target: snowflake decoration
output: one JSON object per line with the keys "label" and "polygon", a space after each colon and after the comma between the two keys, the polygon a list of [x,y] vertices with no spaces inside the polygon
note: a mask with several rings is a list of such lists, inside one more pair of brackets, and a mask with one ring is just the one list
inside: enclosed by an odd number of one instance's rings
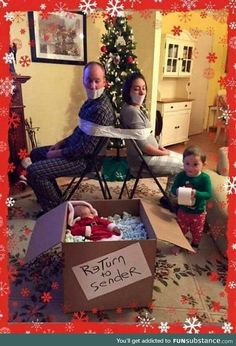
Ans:
{"label": "snowflake decoration", "polygon": [[94,331],[90,329],[89,330],[84,332],[84,334],[96,334],[96,331]]}
{"label": "snowflake decoration", "polygon": [[236,12],[236,0],[229,0],[228,8],[230,8],[233,14]]}
{"label": "snowflake decoration", "polygon": [[136,3],[141,3],[141,0],[124,0],[125,2],[128,1],[131,3],[131,8],[133,8],[134,4],[134,3],[138,2]]}
{"label": "snowflake decoration", "polygon": [[213,13],[215,6],[215,4],[212,4],[211,0],[210,2],[206,4],[205,10],[208,14]]}
{"label": "snowflake decoration", "polygon": [[214,52],[212,53],[210,52],[207,57],[206,57],[209,63],[211,62],[215,63],[215,62],[217,58],[216,54]]}
{"label": "snowflake decoration", "polygon": [[30,64],[31,60],[28,56],[24,55],[26,56],[21,56],[19,60],[20,65],[23,67],[28,67]]}
{"label": "snowflake decoration", "polygon": [[75,328],[73,323],[69,322],[67,324],[66,322],[65,328],[66,332],[70,333],[73,332],[74,328]]}
{"label": "snowflake decoration", "polygon": [[120,2],[120,0],[109,0],[108,3],[108,7],[107,5],[106,10],[111,17],[118,17],[123,16],[123,11],[124,7]]}
{"label": "snowflake decoration", "polygon": [[8,283],[0,282],[0,296],[2,296],[8,294],[9,290],[9,286],[6,284]]}
{"label": "snowflake decoration", "polygon": [[215,72],[213,68],[209,67],[210,68],[205,68],[203,71],[203,76],[207,79],[209,80],[213,78],[215,74]]}
{"label": "snowflake decoration", "polygon": [[178,36],[176,35],[180,36],[180,35],[182,31],[183,30],[179,27],[181,26],[173,26],[173,29],[171,30],[174,36]]}
{"label": "snowflake decoration", "polygon": [[224,45],[228,44],[227,43],[227,35],[225,35],[220,37],[219,38],[218,43]]}
{"label": "snowflake decoration", "polygon": [[14,20],[14,13],[12,12],[6,12],[6,15],[5,13],[4,18],[7,20],[5,21],[9,21],[13,22]]}
{"label": "snowflake decoration", "polygon": [[183,12],[178,15],[178,16],[181,22],[187,23],[187,22],[191,21],[192,17],[192,14],[188,12]]}
{"label": "snowflake decoration", "polygon": [[196,317],[191,317],[193,318],[188,318],[185,320],[185,324],[183,325],[183,329],[187,331],[188,334],[194,334],[192,333],[198,334],[200,330],[201,329],[197,329],[200,328],[202,324],[201,323]]}
{"label": "snowflake decoration", "polygon": [[197,27],[193,28],[190,28],[189,33],[190,31],[191,36],[196,39],[201,35],[202,31]]}
{"label": "snowflake decoration", "polygon": [[79,7],[80,9],[84,14],[88,15],[94,12],[96,8],[97,4],[95,1],[89,0],[85,1],[87,0],[82,0]]}
{"label": "snowflake decoration", "polygon": [[110,328],[108,328],[104,330],[104,334],[113,334],[114,333],[112,329]]}
{"label": "snowflake decoration", "polygon": [[6,151],[7,150],[7,146],[6,142],[2,141],[0,141],[0,153]]}
{"label": "snowflake decoration", "polygon": [[232,249],[235,250],[236,250],[236,243],[232,244]]}
{"label": "snowflake decoration", "polygon": [[180,11],[180,7],[178,3],[172,3],[170,6],[171,13],[172,12],[179,12]]}
{"label": "snowflake decoration", "polygon": [[139,324],[138,322],[137,327],[140,326],[141,326],[144,328],[144,332],[145,334],[148,327],[149,327],[153,329],[154,328],[151,323],[151,322],[155,320],[156,319],[148,316],[148,311],[147,313],[146,311],[145,316],[140,316],[136,317],[139,319]]}
{"label": "snowflake decoration", "polygon": [[168,324],[168,322],[160,322],[160,324],[158,328],[159,328],[161,333],[168,333],[168,331],[170,327]]}
{"label": "snowflake decoration", "polygon": [[3,314],[0,310],[0,321],[1,321],[3,317]]}
{"label": "snowflake decoration", "polygon": [[32,321],[32,327],[30,327],[36,330],[36,332],[41,329],[42,329],[42,325],[44,324],[37,319],[36,321]]}
{"label": "snowflake decoration", "polygon": [[234,49],[236,49],[236,36],[234,36],[230,38],[229,42],[229,46]]}
{"label": "snowflake decoration", "polygon": [[235,289],[236,287],[236,282],[234,281],[232,281],[228,283],[228,287],[231,289]]}
{"label": "snowflake decoration", "polygon": [[10,329],[6,327],[2,327],[0,330],[0,334],[10,334],[11,333]]}
{"label": "snowflake decoration", "polygon": [[21,121],[20,117],[21,116],[16,113],[14,111],[10,116],[8,122],[8,124],[10,128],[17,128],[19,125]]}
{"label": "snowflake decoration", "polygon": [[235,272],[236,270],[236,261],[233,261],[231,260],[229,265],[231,269],[232,268],[233,268]]}
{"label": "snowflake decoration", "polygon": [[5,202],[8,207],[13,207],[15,203],[15,199],[14,201],[13,197],[9,197],[5,200],[7,201]]}
{"label": "snowflake decoration", "polygon": [[7,54],[9,53],[5,53],[5,57],[4,55],[3,59],[4,60],[6,64],[12,64],[14,61],[14,55],[11,51],[11,53]]}
{"label": "snowflake decoration", "polygon": [[4,117],[8,115],[9,113],[9,109],[6,107],[1,107],[0,110],[0,117]]}
{"label": "snowflake decoration", "polygon": [[196,7],[196,2],[197,4],[198,0],[181,0],[182,4],[183,9],[184,8],[187,7],[185,8],[189,11]]}
{"label": "snowflake decoration", "polygon": [[40,10],[45,10],[47,6],[46,7],[46,3],[45,5],[44,3],[40,5]]}
{"label": "snowflake decoration", "polygon": [[230,22],[229,25],[230,29],[232,29],[232,30],[236,29],[236,22]]}
{"label": "snowflake decoration", "polygon": [[236,110],[231,110],[227,104],[227,109],[220,108],[220,110],[222,113],[223,114],[219,116],[218,119],[222,119],[224,120],[226,125],[228,125],[229,120],[231,119],[235,120],[234,116],[233,118],[233,113],[236,112]]}
{"label": "snowflake decoration", "polygon": [[217,82],[221,85],[219,86],[225,88],[227,85],[227,81],[226,77],[222,77],[222,75],[218,81]]}
{"label": "snowflake decoration", "polygon": [[143,11],[139,11],[140,15],[140,17],[147,20],[151,18],[152,11],[150,10],[141,10]]}
{"label": "snowflake decoration", "polygon": [[229,333],[230,334],[233,329],[233,328],[230,322],[224,322],[223,326],[222,327],[223,331],[224,329],[224,333]]}
{"label": "snowflake decoration", "polygon": [[14,86],[13,81],[14,83],[13,79],[9,79],[9,77],[4,78],[6,79],[0,79],[0,95],[3,95],[7,97],[11,95],[13,95],[15,87]]}
{"label": "snowflake decoration", "polygon": [[201,18],[203,18],[203,19],[207,17],[207,15],[206,11],[202,11],[200,14]]}
{"label": "snowflake decoration", "polygon": [[229,177],[228,176],[227,181],[224,185],[225,190],[226,189],[227,194],[232,195],[230,194],[235,194],[236,192],[236,175],[235,177],[231,177],[233,178]]}
{"label": "snowflake decoration", "polygon": [[49,329],[44,330],[43,333],[44,334],[55,334],[55,331],[51,329],[47,328]]}
{"label": "snowflake decoration", "polygon": [[64,16],[66,11],[69,9],[66,7],[66,3],[58,2],[60,3],[56,3],[55,6],[54,12],[56,12],[56,13],[61,15]]}
{"label": "snowflake decoration", "polygon": [[227,22],[228,12],[226,9],[221,9],[223,10],[218,10],[213,12],[213,18],[220,23],[222,23],[223,24]]}
{"label": "snowflake decoration", "polygon": [[9,4],[3,0],[0,0],[0,2],[2,5],[2,7],[5,7]]}
{"label": "snowflake decoration", "polygon": [[214,34],[214,29],[211,25],[210,27],[207,27],[206,30],[206,34],[210,36],[213,36]]}
{"label": "snowflake decoration", "polygon": [[231,78],[227,80],[226,85],[227,86],[231,89],[235,88],[236,86],[236,81],[232,76]]}
{"label": "snowflake decoration", "polygon": [[21,12],[14,12],[14,21],[18,23],[23,22],[25,18],[25,13]]}

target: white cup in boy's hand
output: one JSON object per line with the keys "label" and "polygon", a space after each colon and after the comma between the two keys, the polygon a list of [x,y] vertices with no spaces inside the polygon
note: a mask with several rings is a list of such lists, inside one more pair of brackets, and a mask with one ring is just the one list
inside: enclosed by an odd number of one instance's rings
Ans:
{"label": "white cup in boy's hand", "polygon": [[178,203],[179,205],[192,206],[195,204],[195,198],[193,198],[193,190],[192,188],[184,187],[179,187],[178,190]]}

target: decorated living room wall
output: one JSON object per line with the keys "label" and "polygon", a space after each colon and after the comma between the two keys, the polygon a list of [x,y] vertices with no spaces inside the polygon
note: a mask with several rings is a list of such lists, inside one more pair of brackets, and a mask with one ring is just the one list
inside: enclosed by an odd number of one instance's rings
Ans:
{"label": "decorated living room wall", "polygon": [[[16,43],[18,48],[16,70],[18,74],[31,76],[30,80],[23,85],[23,94],[26,118],[32,117],[33,126],[37,126],[41,129],[36,133],[38,145],[44,145],[52,143],[68,135],[76,125],[78,111],[85,98],[85,94],[82,84],[83,65],[71,65],[31,62],[29,27],[27,13],[18,12],[11,26],[10,39]],[[158,20],[154,11],[148,10],[145,11],[128,11],[129,20],[134,32],[134,39],[137,44],[135,53],[137,57],[139,66],[146,78],[148,86],[147,108],[152,111],[151,116],[155,114],[157,96],[152,93],[153,88],[157,87],[158,77],[155,73],[155,67],[158,63],[154,54],[155,41],[157,43],[156,51],[160,51],[160,42],[155,38],[158,31],[162,33],[171,33],[174,27],[190,31],[193,36],[200,35],[202,30],[208,31],[213,37],[214,45],[212,51],[218,57],[210,63],[212,73],[208,75],[209,83],[208,105],[212,103],[219,86],[218,81],[224,71],[227,47],[227,28],[226,23],[227,13],[221,11],[215,15],[207,14],[206,19],[200,11],[181,13],[169,13]],[[104,17],[103,12],[97,12],[87,17],[87,60],[97,60],[101,53],[101,37],[105,30],[103,21]]]}
{"label": "decorated living room wall", "polygon": [[[85,99],[85,95],[82,83],[82,77],[83,65],[72,65],[32,62],[31,57],[30,45],[29,28],[27,13],[19,12],[11,26],[10,36],[11,42],[15,42],[18,48],[17,55],[16,73],[23,75],[27,75],[31,77],[29,81],[23,85],[22,89],[25,107],[25,118],[31,117],[33,122],[33,126],[39,126],[40,130],[36,133],[38,145],[43,145],[50,144],[69,134],[76,124],[78,110]],[[100,40],[103,28],[102,18],[98,17],[95,21],[92,17],[87,17],[87,51],[88,61],[97,59],[99,54]]]}
{"label": "decorated living room wall", "polygon": [[[11,26],[10,35],[10,41],[17,43],[17,63],[15,67],[17,74],[26,75],[31,77],[29,81],[23,85],[22,89],[25,108],[25,116],[27,119],[32,118],[33,125],[41,128],[36,134],[38,145],[45,145],[53,143],[68,135],[76,125],[78,111],[85,98],[85,94],[82,82],[83,65],[72,65],[32,62],[31,55],[30,46],[34,42],[30,42],[29,31],[29,26],[27,13],[22,12],[18,12]],[[149,11],[148,19],[143,12],[135,12],[129,12],[130,23],[134,30],[134,38],[137,43],[137,48],[136,53],[140,67],[147,79],[149,89],[151,89],[153,57],[153,53],[147,55],[147,51],[153,52],[155,23],[154,22],[154,11]],[[105,15],[101,12],[97,12],[87,17],[87,60],[97,60],[101,53],[101,37],[105,30],[103,20]],[[142,29],[143,25],[147,26],[147,19],[152,25],[148,27],[144,33]],[[149,93],[148,100],[148,106],[151,102]],[[148,34],[149,40],[142,38]]]}

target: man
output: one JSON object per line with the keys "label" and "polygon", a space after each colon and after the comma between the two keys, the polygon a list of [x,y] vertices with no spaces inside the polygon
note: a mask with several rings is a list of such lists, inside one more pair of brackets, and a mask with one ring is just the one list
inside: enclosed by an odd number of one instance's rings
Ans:
{"label": "man", "polygon": [[[85,133],[77,126],[70,136],[51,146],[46,146],[33,149],[30,155],[32,163],[27,170],[27,177],[28,183],[34,191],[38,201],[42,208],[41,215],[60,204],[61,202],[62,193],[57,184],[56,178],[66,176],[78,176],[85,169],[87,162],[86,156],[92,154],[100,139],[99,137],[92,136]],[[99,125],[108,126],[114,125],[115,120],[113,108],[109,99],[105,92],[105,72],[104,68],[100,63],[94,62],[90,62],[84,67],[83,76],[83,82],[88,98],[82,106],[78,115],[82,119]]]}

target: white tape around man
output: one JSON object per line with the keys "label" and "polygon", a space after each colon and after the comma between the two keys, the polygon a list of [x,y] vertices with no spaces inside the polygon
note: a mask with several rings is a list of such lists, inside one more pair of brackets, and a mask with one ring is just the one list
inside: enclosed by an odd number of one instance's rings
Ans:
{"label": "white tape around man", "polygon": [[88,135],[93,136],[114,138],[127,139],[143,140],[145,139],[149,136],[152,131],[152,129],[151,128],[139,129],[126,129],[118,128],[111,126],[107,126],[99,125],[89,121],[82,119],[79,116],[79,127],[82,131]]}

